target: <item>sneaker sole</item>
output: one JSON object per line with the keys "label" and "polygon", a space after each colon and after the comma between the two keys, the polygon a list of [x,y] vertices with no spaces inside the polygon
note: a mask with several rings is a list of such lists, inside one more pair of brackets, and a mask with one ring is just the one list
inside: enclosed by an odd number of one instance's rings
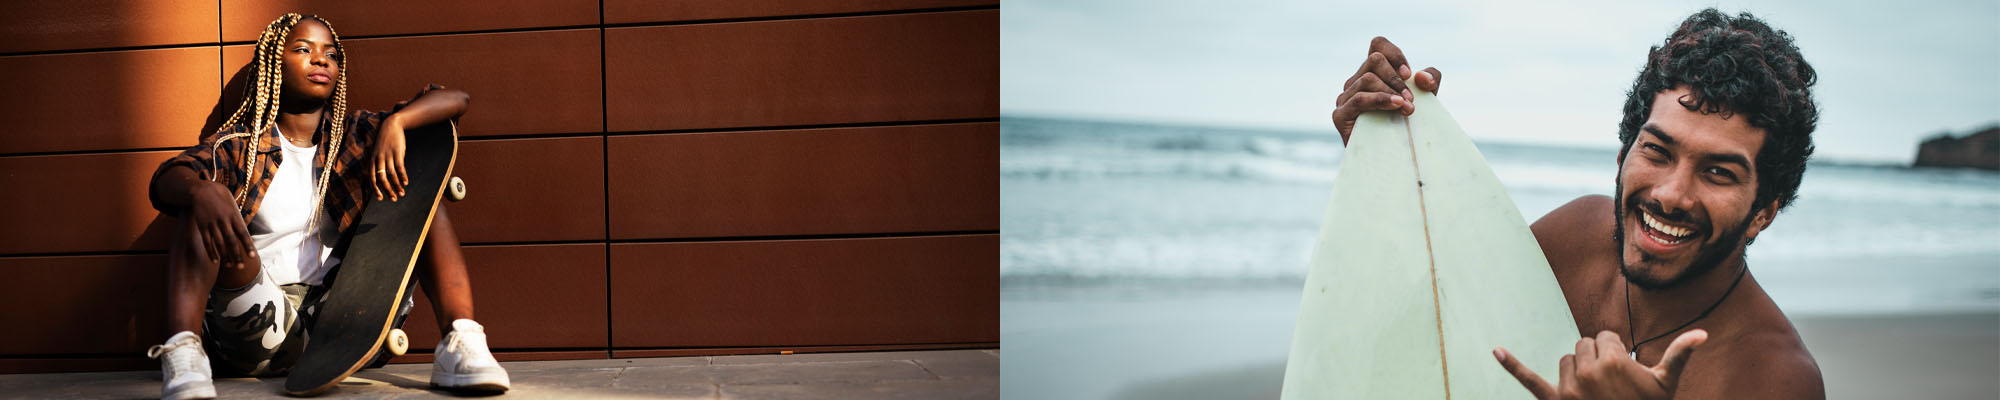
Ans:
{"label": "sneaker sole", "polygon": [[488,392],[503,392],[510,389],[510,383],[507,376],[503,373],[496,373],[492,374],[450,375],[433,374],[430,386],[457,391]]}
{"label": "sneaker sole", "polygon": [[205,386],[185,387],[177,392],[168,394],[162,397],[163,400],[182,400],[205,399],[213,399],[217,397],[214,389],[212,385]]}

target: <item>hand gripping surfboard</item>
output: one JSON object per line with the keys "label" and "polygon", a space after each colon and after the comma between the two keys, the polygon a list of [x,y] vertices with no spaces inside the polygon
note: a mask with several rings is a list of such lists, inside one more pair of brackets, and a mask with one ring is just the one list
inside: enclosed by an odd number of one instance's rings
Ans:
{"label": "hand gripping surfboard", "polygon": [[1472,399],[1533,397],[1492,356],[1493,347],[1505,346],[1542,377],[1556,378],[1559,357],[1570,352],[1579,334],[1566,302],[1534,235],[1478,150],[1433,94],[1414,89],[1416,112],[1407,118],[1388,111],[1361,114],[1351,135],[1311,259],[1282,389],[1283,399]]}

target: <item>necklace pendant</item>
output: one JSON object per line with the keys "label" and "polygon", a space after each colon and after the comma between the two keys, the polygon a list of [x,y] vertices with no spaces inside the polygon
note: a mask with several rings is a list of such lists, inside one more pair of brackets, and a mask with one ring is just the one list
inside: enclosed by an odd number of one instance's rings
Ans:
{"label": "necklace pendant", "polygon": [[1630,352],[1630,356],[1633,360],[1637,361],[1637,352],[1638,351],[1634,350]]}

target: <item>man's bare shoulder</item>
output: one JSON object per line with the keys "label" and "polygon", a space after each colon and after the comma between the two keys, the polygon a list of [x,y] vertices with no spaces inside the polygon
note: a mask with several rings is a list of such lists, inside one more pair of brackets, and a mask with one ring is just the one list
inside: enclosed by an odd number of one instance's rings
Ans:
{"label": "man's bare shoulder", "polygon": [[1613,199],[1602,195],[1585,195],[1553,210],[1532,224],[1531,228],[1551,265],[1560,276],[1570,267],[1585,265],[1590,258],[1609,256],[1612,229],[1616,228],[1612,216]]}
{"label": "man's bare shoulder", "polygon": [[1761,283],[1753,280],[1743,288],[1745,299],[1750,302],[1749,313],[1742,315],[1741,324],[1743,330],[1728,342],[1733,371],[1724,379],[1727,394],[1755,393],[1757,398],[1785,399],[1823,399],[1825,395],[1821,371],[1792,323],[1763,289]]}
{"label": "man's bare shoulder", "polygon": [[1722,343],[1712,343],[1713,347],[1697,350],[1696,359],[1707,357],[1703,370],[1707,370],[1713,384],[1684,388],[1688,398],[1825,399],[1825,394],[1821,371],[1797,335],[1789,330],[1761,329],[1756,332],[1742,335]]}
{"label": "man's bare shoulder", "polygon": [[1794,326],[1763,290],[1761,284],[1753,278],[1746,280],[1738,290],[1742,291],[1739,311],[1723,316],[1728,333],[1712,337],[1708,344],[1697,350],[1692,362],[1701,363],[1707,377],[1701,380],[1708,382],[1695,391],[1712,390],[1716,396],[1692,396],[1688,398],[1824,399],[1825,395],[1821,372]]}

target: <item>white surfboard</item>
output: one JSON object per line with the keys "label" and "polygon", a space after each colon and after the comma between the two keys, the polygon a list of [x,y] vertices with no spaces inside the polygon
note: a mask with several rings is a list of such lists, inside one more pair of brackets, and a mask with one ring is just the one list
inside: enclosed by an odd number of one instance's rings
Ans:
{"label": "white surfboard", "polygon": [[1412,87],[1417,111],[1407,118],[1392,112],[1363,113],[1352,132],[1313,255],[1282,387],[1283,399],[1442,399],[1533,398],[1495,359],[1491,349],[1503,345],[1543,378],[1554,379],[1559,358],[1572,351],[1579,334],[1560,288],[1530,229],[1478,150],[1434,95]]}

